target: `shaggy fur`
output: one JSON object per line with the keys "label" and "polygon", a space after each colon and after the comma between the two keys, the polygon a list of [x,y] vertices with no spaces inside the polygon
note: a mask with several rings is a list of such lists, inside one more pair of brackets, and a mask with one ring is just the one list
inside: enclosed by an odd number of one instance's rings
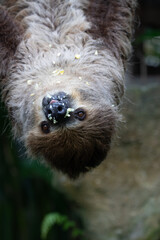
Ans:
{"label": "shaggy fur", "polygon": [[[118,106],[123,95],[125,63],[131,51],[130,39],[131,39],[135,5],[135,0],[102,0],[98,1],[94,0],[35,0],[37,1],[23,0],[17,1],[9,1],[0,8],[0,60],[1,64],[0,68],[2,92],[2,97],[5,102],[13,124],[13,128],[14,136],[24,143],[28,150],[28,154],[42,156],[54,167],[74,178],[78,176],[81,172],[86,172],[91,168],[97,166],[101,161],[105,159],[110,146],[111,138],[114,132],[116,124],[119,119]],[[42,107],[42,99],[49,94],[54,94],[62,91],[70,95],[73,109],[81,108],[85,109],[87,118],[82,122],[72,117],[65,125],[61,126],[52,124],[50,127],[51,132],[48,134],[44,134],[40,127],[41,122],[46,120]],[[53,74],[58,70],[63,71],[63,74]],[[80,56],[77,60],[75,57],[78,54]]]}

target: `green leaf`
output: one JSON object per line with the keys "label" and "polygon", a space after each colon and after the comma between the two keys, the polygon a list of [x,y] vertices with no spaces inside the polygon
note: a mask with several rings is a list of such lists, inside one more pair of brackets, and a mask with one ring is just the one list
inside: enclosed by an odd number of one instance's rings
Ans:
{"label": "green leaf", "polygon": [[42,223],[41,230],[41,237],[43,240],[47,239],[47,235],[48,233],[55,224],[62,225],[63,230],[65,230],[65,231],[71,228],[72,230],[72,237],[74,238],[80,235],[83,235],[83,231],[77,228],[75,223],[74,221],[70,221],[67,216],[62,215],[58,213],[50,213],[46,215]]}
{"label": "green leaf", "polygon": [[65,230],[69,230],[67,229],[71,228],[75,227],[75,222],[71,221],[69,221],[69,220],[65,222],[63,228]]}
{"label": "green leaf", "polygon": [[49,232],[53,225],[54,226],[55,224],[59,224],[64,221],[64,217],[60,215],[57,213],[49,213],[51,214],[47,214],[44,219],[42,223],[41,231],[41,235],[42,239],[46,239],[47,237],[48,232]]}
{"label": "green leaf", "polygon": [[83,231],[77,228],[76,228],[72,230],[72,237],[75,238],[79,236],[82,236],[83,235]]}

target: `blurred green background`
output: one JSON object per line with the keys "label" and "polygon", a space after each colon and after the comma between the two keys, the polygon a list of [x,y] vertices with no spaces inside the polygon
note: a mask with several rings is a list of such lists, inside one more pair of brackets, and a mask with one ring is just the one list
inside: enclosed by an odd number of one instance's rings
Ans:
{"label": "blurred green background", "polygon": [[[13,140],[11,136],[10,127],[6,112],[2,103],[0,106],[0,187],[0,240],[41,240],[41,225],[44,218],[48,213],[55,212],[59,214],[59,216],[67,216],[68,222],[72,220],[75,225],[73,228],[84,229],[83,222],[77,211],[78,207],[74,201],[57,187],[54,187],[54,175],[48,168],[37,161],[32,161],[24,156],[25,149]],[[128,84],[146,86],[146,84],[160,84],[160,0],[140,0],[137,12],[140,20],[137,20],[137,24],[136,35],[134,43],[134,54],[132,60],[133,64],[131,65],[130,70],[132,77]],[[47,239],[54,239],[59,240],[63,239],[67,240],[76,239],[82,239],[83,237],[79,233],[77,237],[72,236],[72,227],[73,226],[64,228],[63,224],[57,222],[48,233]],[[160,232],[159,235],[160,240]]]}

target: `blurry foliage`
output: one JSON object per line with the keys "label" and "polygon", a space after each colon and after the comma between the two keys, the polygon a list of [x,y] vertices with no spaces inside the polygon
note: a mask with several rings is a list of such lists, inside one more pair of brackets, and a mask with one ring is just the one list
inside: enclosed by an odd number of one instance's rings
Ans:
{"label": "blurry foliage", "polygon": [[[11,139],[10,127],[5,128],[8,124],[8,121],[6,117],[6,113],[3,106],[1,104],[0,109],[0,181],[0,240],[41,240],[41,224],[44,217],[51,212],[57,212],[61,215],[66,216],[74,222],[76,222],[76,226],[81,226],[81,222],[79,217],[76,212],[76,207],[72,201],[63,193],[53,187],[54,176],[48,168],[37,161],[32,161],[24,158],[24,149],[12,140]],[[64,232],[59,225],[55,225],[48,235],[47,240],[59,240],[63,239],[67,240],[71,240],[71,233],[68,231]],[[16,149],[20,149],[18,153]]]}
{"label": "blurry foliage", "polygon": [[160,65],[160,37],[154,38],[150,39],[145,41],[143,45],[144,53],[145,57],[145,61],[146,65],[150,66],[157,67]]}
{"label": "blurry foliage", "polygon": [[145,64],[148,66],[155,67],[159,67],[160,65],[160,29],[157,29],[147,28],[136,38],[135,43],[136,47],[142,46],[142,50],[144,57]]}
{"label": "blurry foliage", "polygon": [[160,240],[160,227],[159,227],[155,229],[150,232],[149,236],[145,239],[142,240]]}
{"label": "blurry foliage", "polygon": [[136,44],[140,44],[145,41],[148,40],[149,40],[156,37],[160,37],[160,29],[156,29],[148,28],[144,30],[143,33],[138,36],[137,37],[135,41]]}
{"label": "blurry foliage", "polygon": [[61,215],[58,213],[51,213],[46,215],[42,223],[41,232],[41,234],[42,240],[46,240],[47,239],[47,235],[51,228],[56,224],[60,225],[64,231],[70,230],[71,228],[71,239],[75,239],[76,237],[81,236],[83,235],[83,231],[76,227],[76,225],[74,221],[70,221],[67,216]]}

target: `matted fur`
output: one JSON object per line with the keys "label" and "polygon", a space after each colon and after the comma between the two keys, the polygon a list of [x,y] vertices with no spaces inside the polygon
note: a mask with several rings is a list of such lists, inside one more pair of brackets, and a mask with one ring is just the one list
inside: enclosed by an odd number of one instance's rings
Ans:
{"label": "matted fur", "polygon": [[[1,62],[0,73],[3,78],[1,82],[2,88],[2,97],[5,102],[12,120],[14,136],[23,141],[28,150],[28,154],[41,155],[53,166],[72,177],[78,176],[80,172],[85,172],[99,164],[106,157],[114,130],[119,118],[118,108],[124,89],[124,78],[125,62],[131,51],[130,41],[131,37],[135,5],[135,0],[100,0],[99,2],[88,0],[41,0],[37,1],[23,0],[18,1],[7,1],[4,4],[7,10],[0,8],[0,30],[3,34],[0,40],[0,49],[2,53],[0,57]],[[42,110],[42,99],[48,94],[54,94],[61,91],[66,92],[72,98],[72,107],[75,109],[80,107],[86,110],[87,117],[83,122],[73,119],[68,122],[65,127],[52,126],[51,131],[48,135],[44,135],[40,128],[40,123],[45,120],[45,116]],[[55,76],[53,72],[58,69],[63,69],[64,74]],[[75,59],[76,54],[80,55],[80,59]],[[29,80],[31,84],[27,84]]]}

